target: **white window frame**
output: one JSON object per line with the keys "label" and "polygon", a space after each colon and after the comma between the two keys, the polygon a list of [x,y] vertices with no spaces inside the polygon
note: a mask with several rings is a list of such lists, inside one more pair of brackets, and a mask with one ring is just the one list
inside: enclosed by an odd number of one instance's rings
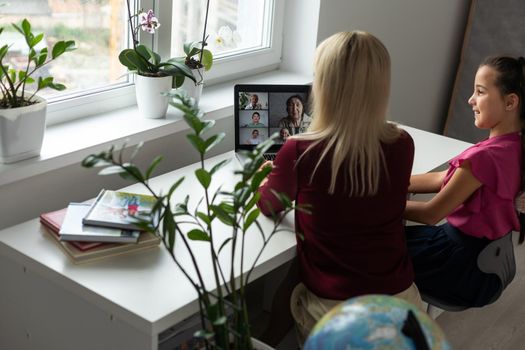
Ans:
{"label": "white window frame", "polygon": [[[273,0],[268,5],[267,13],[272,15],[273,21],[267,21],[268,27],[263,30],[269,37],[270,47],[255,50],[215,59],[212,69],[205,74],[205,86],[211,85],[245,76],[253,75],[278,68],[281,60],[285,0]],[[136,102],[134,84],[134,77],[130,76],[130,82],[107,87],[98,91],[93,92],[73,94],[65,97],[49,98],[47,126],[80,118],[104,113],[109,111],[134,105]],[[153,48],[165,59],[170,56],[171,42],[172,0],[134,0],[138,8],[148,9],[152,8],[157,15],[161,24],[157,35],[143,35],[141,41]]]}

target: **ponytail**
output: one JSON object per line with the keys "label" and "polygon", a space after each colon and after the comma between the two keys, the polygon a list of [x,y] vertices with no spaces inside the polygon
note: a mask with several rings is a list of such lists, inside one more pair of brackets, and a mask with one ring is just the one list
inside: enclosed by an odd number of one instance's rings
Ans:
{"label": "ponytail", "polygon": [[522,154],[521,159],[520,192],[516,200],[516,208],[518,212],[520,224],[520,233],[518,243],[521,244],[525,241],[525,58],[521,56],[517,58],[506,56],[494,56],[486,59],[480,66],[488,66],[494,69],[498,72],[496,83],[502,94],[506,95],[514,92],[519,98],[519,116],[521,124],[521,138]]}

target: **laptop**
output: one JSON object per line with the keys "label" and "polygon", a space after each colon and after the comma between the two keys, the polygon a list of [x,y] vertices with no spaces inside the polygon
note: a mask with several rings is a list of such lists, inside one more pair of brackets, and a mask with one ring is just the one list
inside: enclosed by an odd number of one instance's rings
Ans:
{"label": "laptop", "polygon": [[289,136],[295,135],[306,131],[311,122],[311,114],[309,101],[311,85],[257,85],[237,84],[234,88],[235,149],[236,157],[243,163],[246,158],[241,151],[251,151],[260,143],[266,140],[275,133],[279,135],[274,144],[263,156],[268,160],[273,160],[281,147]]}

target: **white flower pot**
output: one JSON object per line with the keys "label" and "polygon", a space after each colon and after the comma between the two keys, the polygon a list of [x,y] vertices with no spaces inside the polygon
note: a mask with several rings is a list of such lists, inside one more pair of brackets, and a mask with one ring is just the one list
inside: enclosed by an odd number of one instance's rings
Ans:
{"label": "white flower pot", "polygon": [[23,107],[6,109],[0,109],[0,163],[11,163],[33,157],[39,156],[44,138],[47,102],[45,99],[35,96],[34,100],[39,102],[32,105]]}
{"label": "white flower pot", "polygon": [[203,83],[204,71],[204,67],[199,69],[192,69],[192,72],[198,83],[197,84],[192,80],[186,77],[183,84],[179,89],[185,90],[187,95],[195,100],[195,104],[198,105],[200,98],[202,94]]}
{"label": "white flower pot", "polygon": [[164,118],[166,114],[168,106],[168,97],[161,94],[170,91],[172,86],[172,76],[160,77],[153,77],[138,75],[137,74],[135,83],[136,89],[136,99],[139,112],[143,117],[155,119]]}

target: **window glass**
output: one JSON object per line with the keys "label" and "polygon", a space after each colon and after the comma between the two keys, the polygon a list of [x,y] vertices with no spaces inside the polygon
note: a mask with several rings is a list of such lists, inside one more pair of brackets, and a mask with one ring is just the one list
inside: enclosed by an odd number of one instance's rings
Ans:
{"label": "window glass", "polygon": [[[270,12],[271,0],[214,0],[210,2],[207,30],[209,47],[216,57],[222,57],[248,51],[269,47]],[[172,35],[172,43],[171,52],[172,56],[184,56],[182,43],[192,41],[202,41],[203,30],[206,8],[206,0],[173,0]]]}
{"label": "window glass", "polygon": [[48,46],[49,51],[57,40],[75,40],[77,49],[61,56],[55,61],[37,71],[33,77],[41,75],[50,75],[54,77],[55,81],[66,85],[67,89],[61,92],[50,89],[41,90],[39,94],[47,98],[92,91],[99,91],[104,88],[113,87],[117,84],[128,82],[129,77],[125,75],[126,69],[118,61],[119,52],[128,45],[127,28],[126,0],[8,0],[0,8],[0,15],[2,23],[5,27],[4,31],[0,37],[0,46],[6,44],[12,45],[10,51],[8,62],[17,69],[24,69],[26,64],[27,50],[24,38],[11,26],[5,24],[12,23],[20,24],[23,19],[27,18],[31,24],[33,33],[44,33],[44,39],[39,45],[38,49]]}

